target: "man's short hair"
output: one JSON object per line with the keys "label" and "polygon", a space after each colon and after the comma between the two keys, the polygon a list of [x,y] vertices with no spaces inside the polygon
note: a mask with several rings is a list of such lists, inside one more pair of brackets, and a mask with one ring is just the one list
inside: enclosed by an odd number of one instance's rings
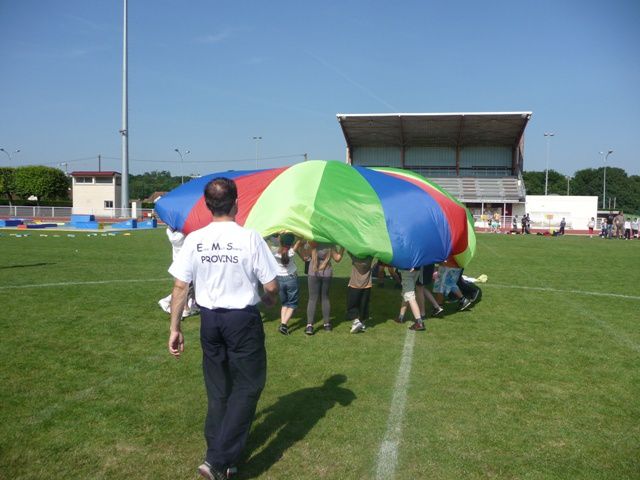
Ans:
{"label": "man's short hair", "polygon": [[204,191],[205,203],[214,216],[221,216],[228,215],[232,209],[237,199],[237,188],[235,182],[231,179],[223,177],[217,177],[206,184]]}

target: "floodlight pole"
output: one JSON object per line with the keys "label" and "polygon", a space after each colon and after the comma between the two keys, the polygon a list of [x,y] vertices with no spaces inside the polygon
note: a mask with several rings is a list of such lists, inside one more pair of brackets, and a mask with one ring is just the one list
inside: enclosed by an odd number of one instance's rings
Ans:
{"label": "floodlight pole", "polygon": [[547,196],[548,192],[548,176],[549,160],[549,156],[550,138],[554,136],[554,132],[546,132],[545,131],[544,136],[547,140],[546,151],[546,158],[545,179],[545,186],[544,195]]}
{"label": "floodlight pole", "polygon": [[[181,184],[185,183],[184,182],[184,159],[183,155],[179,149],[175,147],[174,151],[177,152],[180,158],[181,162]],[[184,154],[185,155],[190,154],[190,150],[186,150]]]}
{"label": "floodlight pole", "polygon": [[[7,156],[9,159],[10,164],[12,164],[12,158],[10,152],[3,148],[0,148],[0,151],[4,152]],[[22,150],[18,149],[13,152],[15,154],[20,152]]]}
{"label": "floodlight pole", "polygon": [[122,139],[122,166],[121,189],[121,216],[124,218],[128,216],[129,198],[129,181],[128,136],[128,73],[127,69],[128,63],[128,41],[127,37],[128,27],[128,15],[127,0],[123,0],[124,5],[123,26],[123,52],[122,85],[123,89],[122,104],[122,126],[120,132]]}
{"label": "floodlight pole", "polygon": [[606,174],[607,164],[606,164],[608,157],[612,152],[613,154],[613,150],[608,150],[606,154],[604,153],[606,152],[599,152],[603,157],[604,168],[603,179],[603,191],[602,208],[604,211],[605,207],[606,185]]}
{"label": "floodlight pole", "polygon": [[255,163],[256,170],[258,169],[259,151],[259,143],[262,138],[261,136],[254,136],[253,139],[254,140],[256,141],[256,165]]}

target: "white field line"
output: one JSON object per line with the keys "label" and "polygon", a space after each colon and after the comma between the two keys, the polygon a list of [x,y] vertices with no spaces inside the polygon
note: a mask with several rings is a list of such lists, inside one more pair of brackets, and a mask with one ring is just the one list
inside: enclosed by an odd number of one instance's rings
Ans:
{"label": "white field line", "polygon": [[120,279],[96,281],[61,282],[55,283],[30,284],[20,285],[0,286],[0,290],[35,288],[58,287],[88,285],[98,285],[120,283],[130,283],[153,282],[157,282],[162,281],[170,283],[172,280],[170,276],[165,278],[135,279]]}
{"label": "white field line", "polygon": [[614,293],[586,291],[566,289],[558,289],[547,287],[535,287],[515,285],[509,285],[490,283],[485,284],[481,284],[481,288],[489,287],[493,287],[513,289],[517,289],[549,292],[558,293],[563,293],[580,295],[619,298],[634,300],[640,300],[640,296],[619,294]]}
{"label": "white field line", "polygon": [[410,373],[412,362],[412,357],[416,333],[418,333],[407,330],[400,366],[397,376],[387,424],[387,428],[382,442],[380,446],[377,459],[376,476],[376,480],[393,479],[398,459],[398,451],[402,433],[402,423],[404,415]]}

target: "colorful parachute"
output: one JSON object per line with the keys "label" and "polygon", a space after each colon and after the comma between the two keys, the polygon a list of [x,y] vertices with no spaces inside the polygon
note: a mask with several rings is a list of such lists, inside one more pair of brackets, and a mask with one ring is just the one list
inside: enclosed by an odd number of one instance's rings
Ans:
{"label": "colorful parachute", "polygon": [[239,224],[255,229],[264,236],[283,231],[290,231],[306,239],[341,245],[356,256],[374,256],[385,262],[400,268],[410,268],[442,261],[452,255],[460,266],[464,266],[472,259],[475,249],[475,237],[472,217],[463,205],[441,188],[417,174],[401,169],[355,167],[336,161],[308,161],[288,167],[250,171],[230,171],[211,174],[191,181],[163,196],[156,204],[156,211],[161,219],[171,227],[187,234],[208,224],[212,217],[204,202],[203,189],[211,179],[221,176],[234,179],[237,185],[239,210],[236,219]]}

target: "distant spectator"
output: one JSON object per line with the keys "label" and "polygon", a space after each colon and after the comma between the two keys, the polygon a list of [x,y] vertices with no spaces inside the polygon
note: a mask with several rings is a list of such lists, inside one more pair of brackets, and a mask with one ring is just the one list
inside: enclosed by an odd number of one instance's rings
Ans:
{"label": "distant spectator", "polygon": [[626,218],[626,219],[624,223],[624,238],[628,240],[632,238],[631,233],[632,228],[631,226],[631,222],[630,218]]}
{"label": "distant spectator", "polygon": [[564,235],[565,233],[566,221],[564,217],[563,217],[560,223],[559,235]]}
{"label": "distant spectator", "polygon": [[593,236],[595,225],[595,220],[592,216],[588,223],[588,227],[590,236],[590,238],[593,238]]}
{"label": "distant spectator", "polygon": [[521,233],[523,234],[527,233],[527,215],[524,215],[521,220]]}
{"label": "distant spectator", "polygon": [[511,233],[518,233],[518,224],[519,224],[517,215],[514,215],[512,219],[512,228]]}
{"label": "distant spectator", "polygon": [[601,224],[601,230],[599,236],[602,238],[607,238],[608,230],[608,224],[606,220],[607,219],[602,219]]}
{"label": "distant spectator", "polygon": [[614,215],[610,212],[607,217],[606,220],[606,238],[612,238],[613,232],[614,219]]}
{"label": "distant spectator", "polygon": [[640,219],[636,218],[631,222],[632,234],[632,238],[638,238],[639,220]]}

